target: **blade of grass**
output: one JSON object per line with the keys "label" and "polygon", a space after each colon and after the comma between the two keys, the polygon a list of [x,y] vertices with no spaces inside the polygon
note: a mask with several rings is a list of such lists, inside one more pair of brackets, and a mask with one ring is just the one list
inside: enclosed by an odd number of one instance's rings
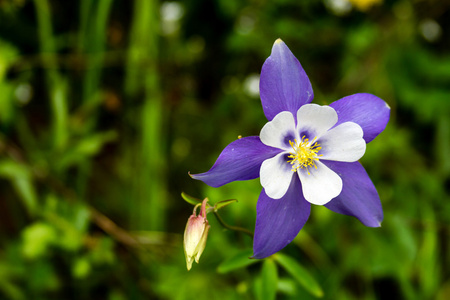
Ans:
{"label": "blade of grass", "polygon": [[278,276],[277,267],[273,259],[268,258],[264,260],[264,261],[261,273],[262,283],[261,287],[262,289],[261,299],[266,300],[272,300],[276,299],[276,295],[278,280]]}
{"label": "blade of grass", "polygon": [[296,261],[292,258],[286,255],[280,253],[276,253],[273,257],[288,273],[290,273],[293,278],[310,293],[316,297],[323,297],[323,290],[317,282],[307,270]]}
{"label": "blade of grass", "polygon": [[237,252],[234,256],[229,257],[224,261],[217,267],[217,272],[221,274],[223,274],[242,268],[247,267],[248,265],[256,263],[261,262],[261,260],[254,259],[250,259],[250,258],[253,254],[253,250],[246,250],[248,249]]}
{"label": "blade of grass", "polygon": [[[95,102],[99,102],[99,94],[96,93],[99,89],[104,58],[107,24],[112,2],[111,0],[96,1],[95,12],[90,20],[84,20],[81,25],[86,26],[85,30],[87,31],[84,35],[87,41],[83,42],[80,41],[80,45],[83,45],[84,49],[87,54],[87,65],[88,67],[84,78],[83,87],[83,99],[84,103]],[[81,2],[83,13],[88,13],[92,8],[92,4],[89,8],[89,3]]]}
{"label": "blade of grass", "polygon": [[[83,106],[93,108],[98,106],[101,100],[99,90],[100,92],[101,77],[104,64],[105,49],[107,26],[112,3],[111,0],[96,1],[86,0],[80,1],[80,31],[78,45],[78,49],[82,54],[86,56],[86,65],[87,69],[83,81],[82,92]],[[77,189],[82,198],[85,193],[91,168],[91,160],[85,160],[79,163],[79,172],[77,180]],[[97,114],[93,113],[89,119],[91,129],[96,124]]]}
{"label": "blade of grass", "polygon": [[163,132],[164,126],[163,122],[165,113],[162,103],[157,66],[158,52],[158,1],[152,0],[139,0],[134,3],[134,11],[130,42],[128,52],[126,71],[125,88],[129,97],[135,96],[138,91],[144,93],[144,101],[140,123],[142,142],[135,161],[137,165],[136,174],[137,178],[134,189],[134,197],[137,202],[132,211],[132,219],[140,229],[161,230],[165,222],[165,193],[166,189],[164,148],[166,144],[166,136]]}
{"label": "blade of grass", "polygon": [[89,31],[89,20],[90,12],[92,8],[94,1],[90,0],[81,0],[80,3],[80,27],[78,41],[78,52],[79,50],[82,54],[85,50],[86,42],[88,42],[88,36],[87,38]]}
{"label": "blade of grass", "polygon": [[36,10],[38,26],[38,33],[42,58],[45,62],[46,70],[46,82],[51,103],[53,118],[52,122],[53,132],[53,148],[60,151],[65,148],[68,138],[68,133],[67,122],[68,118],[67,99],[67,90],[65,84],[59,75],[56,57],[55,39],[53,37],[51,21],[51,12],[48,0],[34,0]]}
{"label": "blade of grass", "polygon": [[6,159],[0,161],[0,178],[5,178],[11,181],[12,186],[14,187],[19,197],[27,211],[30,216],[35,216],[37,212],[38,203],[37,196],[33,182],[33,178],[31,172],[27,166],[16,162],[11,160]]}

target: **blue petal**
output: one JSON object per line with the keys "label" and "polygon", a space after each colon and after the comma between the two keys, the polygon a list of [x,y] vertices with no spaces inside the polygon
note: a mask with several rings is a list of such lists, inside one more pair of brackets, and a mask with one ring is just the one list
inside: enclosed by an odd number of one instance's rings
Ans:
{"label": "blue petal", "polygon": [[222,152],[210,170],[204,173],[196,174],[191,174],[191,177],[195,179],[200,180],[213,187],[218,187],[233,181],[254,179],[260,176],[259,175],[260,167],[263,161],[274,156],[283,150],[264,145],[258,136],[250,136],[235,141],[229,144]]}
{"label": "blue petal", "polygon": [[342,178],[343,182],[343,189],[340,195],[324,205],[329,209],[340,214],[353,216],[357,218],[365,225],[369,227],[380,227],[383,219],[383,213],[380,199],[374,185],[362,165],[358,162],[349,163],[345,162],[325,161],[321,161],[325,164]]}
{"label": "blue petal", "polygon": [[362,128],[364,132],[363,138],[367,143],[371,141],[380,133],[384,130],[389,120],[390,114],[390,108],[385,101],[373,95],[364,93],[360,93],[345,97],[330,104],[330,106],[334,108],[338,114],[338,121],[335,125],[335,127],[342,123],[350,121],[359,124]]}
{"label": "blue petal", "polygon": [[262,68],[260,79],[260,95],[263,108],[266,118],[270,121],[279,113],[283,111],[289,111],[295,116],[299,107],[312,101],[313,97],[313,92],[311,84],[308,77],[302,67],[300,63],[295,57],[283,41],[279,39],[274,42],[271,54],[266,60]]}
{"label": "blue petal", "polygon": [[283,248],[293,240],[306,222],[310,214],[310,203],[304,199],[300,182],[297,176],[293,176],[289,189],[283,197],[277,200],[269,198],[263,190],[259,197],[257,205],[257,213],[253,249],[254,254],[253,258],[261,259],[270,256]]}

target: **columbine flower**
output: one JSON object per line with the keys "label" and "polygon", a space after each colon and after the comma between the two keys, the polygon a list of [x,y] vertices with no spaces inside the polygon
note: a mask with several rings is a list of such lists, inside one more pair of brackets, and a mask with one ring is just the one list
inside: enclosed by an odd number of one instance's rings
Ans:
{"label": "columbine flower", "polygon": [[194,207],[193,213],[188,220],[185,230],[184,235],[184,250],[188,272],[191,268],[194,260],[199,264],[199,259],[206,245],[207,236],[210,228],[210,226],[206,218],[206,204],[209,199],[205,198],[202,203],[200,213],[197,217],[196,212],[198,205]]}
{"label": "columbine flower", "polygon": [[239,139],[228,145],[208,172],[192,175],[194,179],[201,180],[214,188],[236,180],[247,180],[259,177],[263,188],[257,203],[257,214],[253,246],[254,258],[264,258],[280,250],[294,239],[309,217],[311,204],[322,205],[335,212],[356,217],[366,226],[379,227],[383,217],[382,207],[376,189],[362,166],[357,160],[363,156],[367,143],[373,140],[385,127],[389,119],[390,108],[382,99],[370,94],[356,94],[345,97],[327,106],[309,104],[313,98],[313,92],[310,81],[299,62],[284,43],[279,38],[274,44],[271,55],[265,62],[262,68],[260,80],[260,96],[264,112],[269,122],[262,129],[259,136],[252,136]]}

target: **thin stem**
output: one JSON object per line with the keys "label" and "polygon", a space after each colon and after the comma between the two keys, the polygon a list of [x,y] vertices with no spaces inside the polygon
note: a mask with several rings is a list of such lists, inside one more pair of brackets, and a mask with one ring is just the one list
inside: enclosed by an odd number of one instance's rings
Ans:
{"label": "thin stem", "polygon": [[214,214],[221,225],[226,228],[230,230],[237,231],[239,231],[248,235],[253,239],[254,233],[249,230],[241,227],[233,226],[226,224],[217,212],[214,212]]}
{"label": "thin stem", "polygon": [[68,138],[68,119],[67,96],[67,86],[60,76],[58,70],[57,51],[55,39],[53,33],[51,17],[52,17],[50,4],[48,0],[34,0],[37,19],[37,28],[40,45],[40,52],[48,67],[46,70],[46,81],[49,92],[49,96],[53,115],[53,130],[54,148],[57,150],[62,151],[66,146]]}

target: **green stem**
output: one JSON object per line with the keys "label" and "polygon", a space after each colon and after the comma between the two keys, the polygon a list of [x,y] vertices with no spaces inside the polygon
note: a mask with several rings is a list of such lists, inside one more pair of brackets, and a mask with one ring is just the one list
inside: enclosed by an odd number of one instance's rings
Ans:
{"label": "green stem", "polygon": [[97,1],[95,6],[92,3],[81,2],[81,10],[84,12],[92,12],[93,17],[87,20],[82,16],[81,26],[87,26],[87,28],[82,28],[82,30],[86,29],[87,31],[84,36],[85,40],[79,42],[84,51],[88,53],[87,60],[89,67],[84,77],[83,88],[83,101],[92,105],[98,105],[100,100],[98,92],[101,82],[101,77],[105,52],[106,36],[110,10],[112,5],[112,0]]}
{"label": "green stem", "polygon": [[36,10],[37,20],[37,28],[40,45],[40,49],[41,55],[44,59],[47,67],[46,72],[46,81],[49,92],[53,117],[53,130],[54,148],[59,151],[62,151],[66,146],[68,138],[68,118],[67,95],[67,86],[66,84],[59,75],[58,68],[58,63],[56,58],[57,52],[55,39],[53,33],[51,19],[51,8],[48,0],[35,0],[34,2]]}
{"label": "green stem", "polygon": [[159,64],[159,32],[158,28],[159,20],[159,0],[135,0],[134,5],[134,11],[129,44],[126,70],[125,91],[128,99],[143,99],[140,114],[135,117],[139,130],[136,134],[140,140],[139,147],[132,156],[136,165],[133,183],[134,203],[132,215],[133,227],[142,230],[161,230],[165,228],[167,217],[167,195],[167,155],[169,143],[167,139],[167,110],[161,90]]}
{"label": "green stem", "polygon": [[221,225],[226,228],[230,230],[237,231],[244,233],[248,235],[253,239],[254,233],[249,230],[241,227],[233,226],[226,224],[217,212],[214,212],[214,214]]}

